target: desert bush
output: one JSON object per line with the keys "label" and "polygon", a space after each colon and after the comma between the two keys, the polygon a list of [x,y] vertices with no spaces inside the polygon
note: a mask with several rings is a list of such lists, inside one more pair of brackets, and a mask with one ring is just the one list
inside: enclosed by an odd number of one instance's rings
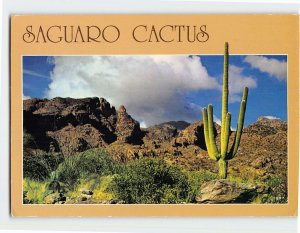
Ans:
{"label": "desert bush", "polygon": [[68,157],[60,164],[56,170],[52,173],[51,178],[53,180],[64,183],[68,189],[74,189],[75,185],[79,182],[80,176],[80,172],[78,168],[78,165],[79,161],[77,161],[79,157],[75,156],[73,157]]}
{"label": "desert bush", "polygon": [[24,179],[23,180],[23,190],[26,195],[24,195],[23,203],[26,204],[40,204],[44,203],[44,198],[51,193],[47,188],[47,184],[46,182],[42,182],[26,178]]}
{"label": "desert bush", "polygon": [[53,177],[58,181],[66,184],[67,188],[74,191],[75,186],[79,184],[81,179],[86,180],[90,176],[95,175],[100,177],[101,176],[111,175],[118,172],[122,168],[117,162],[113,160],[111,156],[106,153],[104,149],[91,149],[84,152],[71,156],[67,157],[64,162],[59,165]]}
{"label": "desert bush", "polygon": [[100,181],[98,185],[94,187],[93,192],[94,190],[93,198],[97,200],[110,200],[114,198],[114,196],[110,189],[111,183],[112,185],[113,177],[115,177],[111,175],[109,176],[104,176],[100,178]]}
{"label": "desert bush", "polygon": [[186,199],[188,192],[188,178],[178,167],[167,164],[165,161],[152,158],[146,158],[144,159],[136,160],[126,165],[124,171],[114,177],[112,184],[111,189],[118,199],[123,201],[126,203],[142,203],[146,204],[155,203],[181,203]]}
{"label": "desert bush", "polygon": [[41,151],[40,152],[36,152],[32,154],[30,153],[24,153],[23,158],[23,176],[24,178],[28,178],[34,180],[42,181],[49,178],[52,171],[53,172],[63,160],[63,158],[62,154],[58,153],[49,153]]}
{"label": "desert bush", "polygon": [[271,176],[266,182],[267,184],[270,188],[270,193],[266,199],[265,203],[287,203],[288,196],[287,185],[287,177],[285,176]]}
{"label": "desert bush", "polygon": [[104,176],[109,175],[116,173],[118,173],[121,168],[119,164],[114,160],[112,158],[109,154],[106,153],[104,149],[92,149],[84,152],[79,155],[80,158],[78,166],[79,169],[84,176],[85,172],[87,175],[92,174],[96,174],[100,176]]}
{"label": "desert bush", "polygon": [[75,187],[73,191],[68,191],[67,195],[72,198],[78,198],[82,195],[81,189],[85,189],[93,191],[93,199],[98,202],[100,203],[105,201],[106,203],[114,198],[114,196],[112,192],[110,192],[109,188],[113,179],[113,175],[105,176],[99,177],[101,176],[96,175],[92,175],[86,179],[80,179],[79,184]]}
{"label": "desert bush", "polygon": [[263,194],[258,195],[254,200],[253,203],[258,204],[270,204],[283,203],[287,203],[288,199],[287,186],[287,177],[285,176],[271,176],[267,181],[262,184],[269,188],[268,192]]}

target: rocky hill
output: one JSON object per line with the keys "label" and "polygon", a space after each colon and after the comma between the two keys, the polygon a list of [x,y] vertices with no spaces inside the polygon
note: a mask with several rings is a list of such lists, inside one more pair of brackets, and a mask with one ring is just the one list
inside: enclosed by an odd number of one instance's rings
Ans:
{"label": "rocky hill", "polygon": [[33,136],[35,141],[33,148],[41,149],[47,151],[60,151],[66,156],[91,148],[102,147],[117,141],[124,143],[133,143],[131,144],[141,143],[143,135],[138,122],[134,120],[131,116],[127,114],[125,107],[121,106],[117,112],[104,98],[95,98],[75,99],[69,98],[39,99],[24,100],[23,104],[24,130]]}
{"label": "rocky hill", "polygon": [[[217,173],[217,164],[208,158],[204,141],[203,127],[202,120],[191,124],[182,121],[165,123],[141,129],[139,123],[128,114],[125,107],[120,105],[118,111],[103,98],[88,98],[82,99],[60,98],[49,99],[31,99],[23,101],[24,130],[34,138],[33,142],[27,145],[25,150],[41,150],[49,152],[61,152],[66,157],[91,148],[104,147],[116,159],[123,162],[142,157],[161,157],[171,163],[182,165],[191,170],[206,169]],[[271,174],[286,176],[287,166],[287,123],[280,120],[272,120],[262,117],[254,123],[244,128],[243,134],[239,150],[235,158],[229,162],[229,174],[237,174],[241,177],[246,174],[247,178],[252,177],[266,180]],[[215,130],[217,139],[219,143],[220,127],[215,123]],[[234,131],[229,139],[233,142]]]}

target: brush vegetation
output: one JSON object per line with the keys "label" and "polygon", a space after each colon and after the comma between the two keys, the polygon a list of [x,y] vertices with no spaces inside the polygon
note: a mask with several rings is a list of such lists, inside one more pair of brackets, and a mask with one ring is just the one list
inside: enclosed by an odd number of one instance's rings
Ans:
{"label": "brush vegetation", "polygon": [[[184,167],[174,165],[164,160],[157,158],[142,158],[126,163],[121,163],[116,161],[103,149],[91,149],[84,152],[68,157],[64,158],[57,154],[41,154],[37,156],[33,156],[23,157],[27,164],[24,168],[23,192],[24,198],[24,204],[41,204],[45,203],[45,197],[54,193],[63,193],[71,203],[78,203],[82,196],[82,190],[93,190],[93,203],[153,204],[173,204],[196,203],[196,197],[200,191],[201,184],[211,180],[217,179],[218,175],[212,172],[202,169],[195,171],[189,170]],[[264,182],[260,181],[255,181],[255,179],[229,176],[228,179],[237,183],[257,183],[266,184],[271,188],[271,192],[267,195],[258,196],[254,201],[256,203],[283,203],[287,202],[286,181],[283,177],[273,177]],[[29,165],[32,165],[33,170],[29,170]]]}

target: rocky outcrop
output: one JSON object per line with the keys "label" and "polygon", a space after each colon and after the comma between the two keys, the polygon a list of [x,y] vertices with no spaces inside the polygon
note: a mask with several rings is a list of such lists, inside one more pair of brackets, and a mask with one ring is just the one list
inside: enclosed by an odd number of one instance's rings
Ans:
{"label": "rocky outcrop", "polygon": [[254,123],[248,126],[244,129],[239,150],[234,159],[230,161],[229,168],[232,168],[231,172],[235,174],[245,174],[245,173],[258,175],[260,179],[268,179],[269,175],[286,176],[287,168],[287,123],[277,119],[269,119],[261,117]]}
{"label": "rocky outcrop", "polygon": [[[174,142],[176,146],[183,146],[194,145],[198,146],[203,149],[206,150],[205,140],[204,135],[204,126],[202,121],[198,121],[191,124],[183,130],[180,133],[175,139]],[[214,131],[216,138],[220,133],[220,127],[219,125],[215,123],[214,126]]]}
{"label": "rocky outcrop", "polygon": [[258,137],[264,137],[276,134],[279,131],[287,131],[287,126],[286,122],[283,121],[278,119],[270,119],[263,117],[259,117],[256,122],[249,126],[245,128],[244,132],[250,134],[256,135]]}
{"label": "rocky outcrop", "polygon": [[203,148],[207,148],[205,147],[204,138],[203,125],[202,121],[198,121],[200,122],[196,122],[190,125],[181,132],[177,138],[175,138],[174,142],[175,146],[183,146],[194,145],[198,145]]}
{"label": "rocky outcrop", "polygon": [[91,148],[101,147],[116,141],[117,140],[127,143],[137,144],[141,142],[142,134],[138,122],[131,118],[126,112],[125,108],[121,107],[118,113],[104,98],[94,98],[74,99],[70,98],[38,99],[23,100],[24,131],[33,136],[35,142],[31,145],[36,149],[41,149],[47,151],[60,151],[66,156]]}
{"label": "rocky outcrop", "polygon": [[172,121],[168,122],[152,126],[146,129],[146,133],[145,140],[151,141],[150,140],[159,142],[160,143],[165,141],[169,141],[173,139],[183,130],[189,126],[190,124],[184,121]]}
{"label": "rocky outcrop", "polygon": [[202,184],[200,194],[196,198],[196,202],[203,204],[212,204],[235,203],[248,203],[252,202],[254,198],[258,195],[257,186],[248,184],[242,184],[244,183],[239,184],[225,180],[213,180]]}
{"label": "rocky outcrop", "polygon": [[126,109],[122,104],[119,109],[117,115],[116,131],[117,139],[119,142],[135,144],[141,144],[142,142],[142,138],[143,134],[140,128],[139,122],[138,122],[131,117],[131,116],[127,114]]}
{"label": "rocky outcrop", "polygon": [[65,156],[69,156],[75,153],[84,151],[90,148],[96,148],[104,146],[107,144],[105,138],[106,136],[90,124],[74,126],[70,124],[65,127],[59,130],[55,131],[48,131],[46,135],[53,139],[58,143],[56,144],[51,144],[55,149],[53,150],[60,150]]}

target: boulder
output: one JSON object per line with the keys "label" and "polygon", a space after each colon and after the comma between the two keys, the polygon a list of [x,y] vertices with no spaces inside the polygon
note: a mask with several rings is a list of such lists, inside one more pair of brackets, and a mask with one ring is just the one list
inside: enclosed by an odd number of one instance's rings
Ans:
{"label": "boulder", "polygon": [[54,204],[58,203],[60,204],[66,201],[66,196],[65,198],[64,194],[56,192],[56,193],[49,194],[49,195],[44,198],[45,205],[46,204]]}
{"label": "boulder", "polygon": [[89,196],[93,195],[93,191],[88,189],[82,188],[81,188],[78,190],[82,193],[80,194],[89,195],[91,195]]}
{"label": "boulder", "polygon": [[197,203],[206,204],[212,204],[233,203],[248,203],[252,202],[257,195],[258,194],[257,190],[257,186],[243,183],[239,184],[225,180],[214,180],[207,182],[202,185],[200,193],[196,198]]}
{"label": "boulder", "polygon": [[80,199],[81,197],[81,201],[86,201],[92,199],[92,195],[82,194],[81,195]]}

